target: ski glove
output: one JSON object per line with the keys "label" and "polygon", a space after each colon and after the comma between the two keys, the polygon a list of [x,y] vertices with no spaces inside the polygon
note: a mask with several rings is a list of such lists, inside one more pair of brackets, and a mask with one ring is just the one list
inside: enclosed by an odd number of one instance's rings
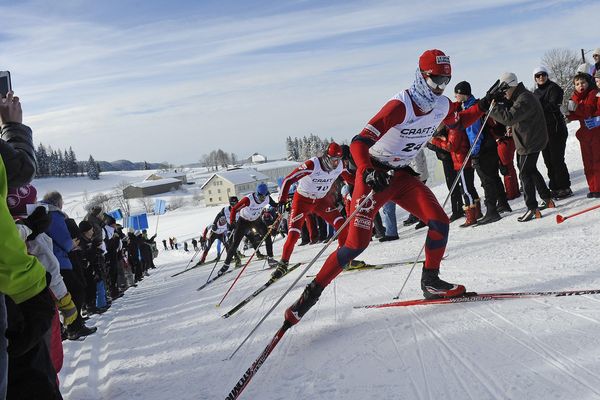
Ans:
{"label": "ski glove", "polygon": [[390,182],[390,175],[383,171],[371,168],[367,168],[363,173],[363,178],[365,183],[369,186],[376,192],[380,192],[386,189]]}
{"label": "ski glove", "polygon": [[67,293],[64,297],[57,301],[57,305],[60,312],[63,317],[64,323],[67,326],[73,323],[76,319],[78,315],[77,309],[71,297],[71,293]]}
{"label": "ski glove", "polygon": [[29,235],[28,240],[33,240],[40,234],[44,232],[49,228],[51,221],[51,217],[44,206],[39,206],[26,218],[22,222],[33,232]]}
{"label": "ski glove", "polygon": [[600,116],[596,116],[598,117],[594,117],[588,118],[584,120],[586,128],[590,130],[600,126]]}

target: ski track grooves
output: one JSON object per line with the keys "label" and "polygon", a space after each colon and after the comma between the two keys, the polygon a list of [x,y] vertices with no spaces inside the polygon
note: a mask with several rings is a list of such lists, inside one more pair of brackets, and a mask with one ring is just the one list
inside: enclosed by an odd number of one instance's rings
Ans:
{"label": "ski track grooves", "polygon": [[[482,374],[483,368],[474,368],[472,363],[467,362],[467,359],[453,348],[442,336],[418,314],[418,311],[410,310],[411,314],[417,318],[422,325],[428,329],[431,333],[455,359],[463,365],[481,384],[490,394],[494,398],[501,399],[506,398],[504,394],[505,392],[503,388],[490,375]],[[460,380],[461,386],[466,389],[464,381],[456,375]],[[469,395],[472,398],[481,398],[481,396],[474,397]]]}
{"label": "ski track grooves", "polygon": [[[405,366],[403,359],[403,355],[402,355],[397,342],[394,337],[391,329],[389,326],[385,328],[389,335],[395,350],[399,357],[399,361]],[[424,398],[419,390],[418,386],[414,380],[411,374],[407,374],[410,381],[410,385],[413,392],[416,398],[420,399]],[[422,357],[419,356],[421,363],[421,367],[423,367],[422,362]],[[429,399],[432,396],[428,393]]]}
{"label": "ski track grooves", "polygon": [[583,386],[584,386],[597,396],[600,396],[600,391],[594,386],[579,378],[576,374],[568,371],[574,367],[578,368],[597,378],[596,374],[572,359],[568,356],[556,350],[551,348],[518,326],[496,311],[489,309],[492,314],[524,335],[533,343],[529,344],[523,340],[518,338],[507,331],[498,326],[482,315],[468,307],[463,307],[492,327],[539,356],[557,369],[561,371]]}

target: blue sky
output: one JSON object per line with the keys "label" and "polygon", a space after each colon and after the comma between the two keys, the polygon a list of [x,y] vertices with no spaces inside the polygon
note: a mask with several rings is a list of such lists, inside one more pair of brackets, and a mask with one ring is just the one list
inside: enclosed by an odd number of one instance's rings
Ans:
{"label": "blue sky", "polygon": [[586,49],[600,48],[600,39],[594,38],[595,16],[600,15],[600,2],[578,1],[385,1],[107,1],[65,0],[57,1],[0,2],[4,22],[0,26],[0,69],[11,71],[14,89],[22,99],[26,123],[33,127],[35,142],[62,148],[72,146],[82,160],[90,154],[102,160],[126,159],[170,162],[176,164],[196,161],[216,147],[243,157],[258,151],[274,158],[284,156],[285,137],[313,134],[345,141],[353,137],[390,97],[411,84],[419,55],[428,48],[440,48],[452,58],[453,76],[447,96],[460,80],[470,80],[475,96],[484,92],[503,71],[513,71],[530,87],[532,82],[531,72],[546,51],[553,48]]}

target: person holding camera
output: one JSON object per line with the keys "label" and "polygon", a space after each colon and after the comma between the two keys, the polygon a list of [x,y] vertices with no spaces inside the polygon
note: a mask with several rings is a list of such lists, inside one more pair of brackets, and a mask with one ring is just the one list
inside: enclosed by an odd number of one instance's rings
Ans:
{"label": "person holding camera", "polygon": [[[517,221],[524,222],[543,217],[539,209],[555,207],[551,193],[536,165],[541,151],[546,148],[548,141],[548,136],[543,109],[538,99],[533,93],[526,89],[522,82],[518,81],[517,76],[511,72],[502,73],[500,78],[492,88],[497,86],[497,90],[489,90],[485,97],[480,100],[480,105],[485,109],[489,109],[494,101],[496,105],[490,112],[490,117],[504,125],[511,126],[513,130],[512,136],[515,142],[517,157],[527,210]],[[541,205],[537,202],[536,191],[543,201]]]}

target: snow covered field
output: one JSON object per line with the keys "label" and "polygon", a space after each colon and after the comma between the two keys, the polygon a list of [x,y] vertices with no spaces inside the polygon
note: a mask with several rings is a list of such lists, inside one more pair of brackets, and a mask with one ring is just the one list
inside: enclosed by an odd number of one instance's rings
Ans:
{"label": "snow covered field", "polygon": [[[393,268],[342,273],[324,292],[320,300],[298,325],[290,329],[240,397],[244,399],[274,400],[279,399],[600,399],[600,295],[553,298],[542,298],[376,310],[356,310],[353,306],[390,301],[397,293],[411,266],[401,265]],[[194,290],[206,281],[213,265],[207,265],[171,279],[171,275],[184,269],[193,254],[166,250],[156,259],[158,267],[136,288],[132,288],[103,315],[92,317],[88,324],[98,326],[98,332],[81,342],[65,341],[65,364],[60,375],[64,397],[69,400],[130,399],[224,399],[283,322],[283,313],[312,278],[304,277],[232,360],[225,360],[306,265],[282,279],[229,319],[220,316],[270,278],[261,261],[252,262],[220,309],[215,307],[237,274],[232,272],[200,292]],[[521,224],[515,219],[525,211],[522,197],[510,202],[514,212],[496,223],[476,228],[459,228],[459,221],[451,225],[447,257],[442,266],[442,278],[467,285],[467,289],[481,292],[600,289],[600,268],[598,261],[600,211],[596,210],[557,225],[556,214],[566,215],[597,204],[598,200],[585,198],[587,192],[578,143],[573,135],[577,124],[571,124],[566,156],[576,196],[558,202],[558,209],[543,211],[543,219]],[[414,260],[424,242],[425,231],[401,227],[399,241],[385,243],[373,242],[360,258],[372,263]],[[210,222],[218,209],[186,207],[161,216],[158,240],[173,235],[189,239]],[[421,298],[419,283],[420,271],[413,272],[401,298]],[[318,245],[297,247],[291,260],[308,262],[322,247]],[[74,202],[81,193],[81,186],[65,184],[65,196]],[[448,191],[439,185],[433,190],[442,202]],[[282,239],[274,244],[276,256],[281,253]],[[317,261],[307,274],[316,273],[321,264]],[[398,209],[399,222],[406,216],[405,211]],[[540,159],[539,168],[545,175],[545,167]],[[44,180],[36,182],[41,193]]]}

